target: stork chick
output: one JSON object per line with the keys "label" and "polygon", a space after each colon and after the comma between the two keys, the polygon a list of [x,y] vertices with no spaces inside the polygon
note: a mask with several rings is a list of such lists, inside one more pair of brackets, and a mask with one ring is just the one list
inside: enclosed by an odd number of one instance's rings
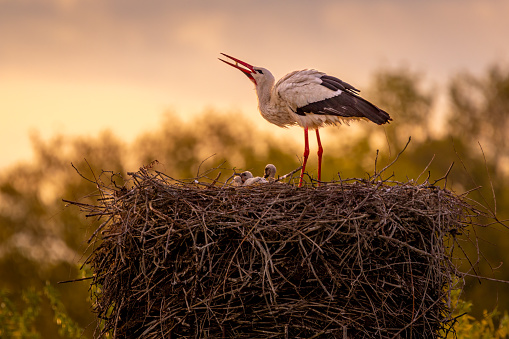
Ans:
{"label": "stork chick", "polygon": [[275,179],[275,177],[277,170],[274,164],[267,164],[264,170],[264,178],[270,182],[273,182]]}
{"label": "stork chick", "polygon": [[250,186],[250,185],[266,183],[268,182],[265,178],[261,177],[253,177],[253,174],[249,171],[245,171],[240,174],[240,176],[243,181],[243,186]]}
{"label": "stork chick", "polygon": [[241,177],[236,175],[237,176],[234,176],[232,183],[233,186],[242,186],[243,184],[242,178]]}

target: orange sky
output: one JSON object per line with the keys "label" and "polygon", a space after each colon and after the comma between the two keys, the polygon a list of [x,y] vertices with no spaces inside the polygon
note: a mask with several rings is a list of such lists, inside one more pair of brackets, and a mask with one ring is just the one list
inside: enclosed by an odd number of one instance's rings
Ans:
{"label": "orange sky", "polygon": [[269,68],[277,78],[296,69],[315,68],[336,76],[361,89],[366,88],[373,72],[380,68],[405,65],[424,74],[430,83],[441,84],[458,71],[467,70],[479,75],[491,63],[509,61],[509,19],[509,0],[448,0],[406,1],[402,0],[316,1],[250,1],[228,0],[215,1],[113,0],[0,0],[0,155],[0,169],[14,162],[30,158],[29,132],[36,131],[46,139],[55,133],[94,135],[106,127],[128,142],[149,128],[156,128],[164,110],[172,109],[188,117],[209,107],[226,110],[240,109],[254,121],[278,133],[283,133],[258,116],[253,86],[244,76],[217,60],[221,51],[258,66]]}

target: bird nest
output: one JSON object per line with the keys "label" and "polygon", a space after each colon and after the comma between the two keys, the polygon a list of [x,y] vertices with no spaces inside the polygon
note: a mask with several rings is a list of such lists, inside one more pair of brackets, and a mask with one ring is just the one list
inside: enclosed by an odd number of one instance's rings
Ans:
{"label": "bird nest", "polygon": [[457,237],[469,223],[469,218],[480,214],[460,196],[427,182],[422,184],[390,182],[380,178],[343,180],[316,187],[297,188],[292,184],[276,182],[256,186],[229,187],[215,180],[206,184],[202,180],[180,181],[143,167],[120,187],[114,175],[107,184],[97,181],[101,196],[97,205],[70,202],[103,222],[88,240],[93,249],[86,261],[93,271],[91,286],[95,311],[102,322],[99,336],[109,333],[115,337],[174,338],[415,338],[444,336],[451,329],[450,291],[459,274],[451,254]]}

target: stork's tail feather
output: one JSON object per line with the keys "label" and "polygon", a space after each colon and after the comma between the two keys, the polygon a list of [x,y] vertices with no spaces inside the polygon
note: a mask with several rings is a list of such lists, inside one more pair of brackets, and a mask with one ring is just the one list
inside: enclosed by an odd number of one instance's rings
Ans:
{"label": "stork's tail feather", "polygon": [[392,120],[392,119],[388,113],[382,110],[373,104],[362,98],[358,96],[357,97],[358,100],[356,104],[356,109],[365,117],[376,124],[381,125],[387,123]]}

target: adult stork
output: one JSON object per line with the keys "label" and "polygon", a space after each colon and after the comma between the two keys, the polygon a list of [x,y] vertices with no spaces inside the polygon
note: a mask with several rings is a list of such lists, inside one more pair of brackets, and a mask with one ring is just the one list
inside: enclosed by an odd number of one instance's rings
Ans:
{"label": "adult stork", "polygon": [[261,114],[266,120],[280,127],[286,127],[294,125],[298,125],[304,128],[304,148],[303,161],[299,184],[301,188],[309,152],[308,129],[315,129],[318,146],[318,182],[321,182],[321,166],[323,150],[320,139],[319,128],[328,125],[335,125],[348,122],[352,120],[369,120],[379,125],[386,123],[392,120],[388,113],[359,96],[360,91],[351,85],[337,78],[315,70],[310,69],[292,72],[283,77],[274,86],[275,78],[267,69],[253,66],[236,58],[220,53],[234,62],[220,60],[242,71],[255,84]]}

